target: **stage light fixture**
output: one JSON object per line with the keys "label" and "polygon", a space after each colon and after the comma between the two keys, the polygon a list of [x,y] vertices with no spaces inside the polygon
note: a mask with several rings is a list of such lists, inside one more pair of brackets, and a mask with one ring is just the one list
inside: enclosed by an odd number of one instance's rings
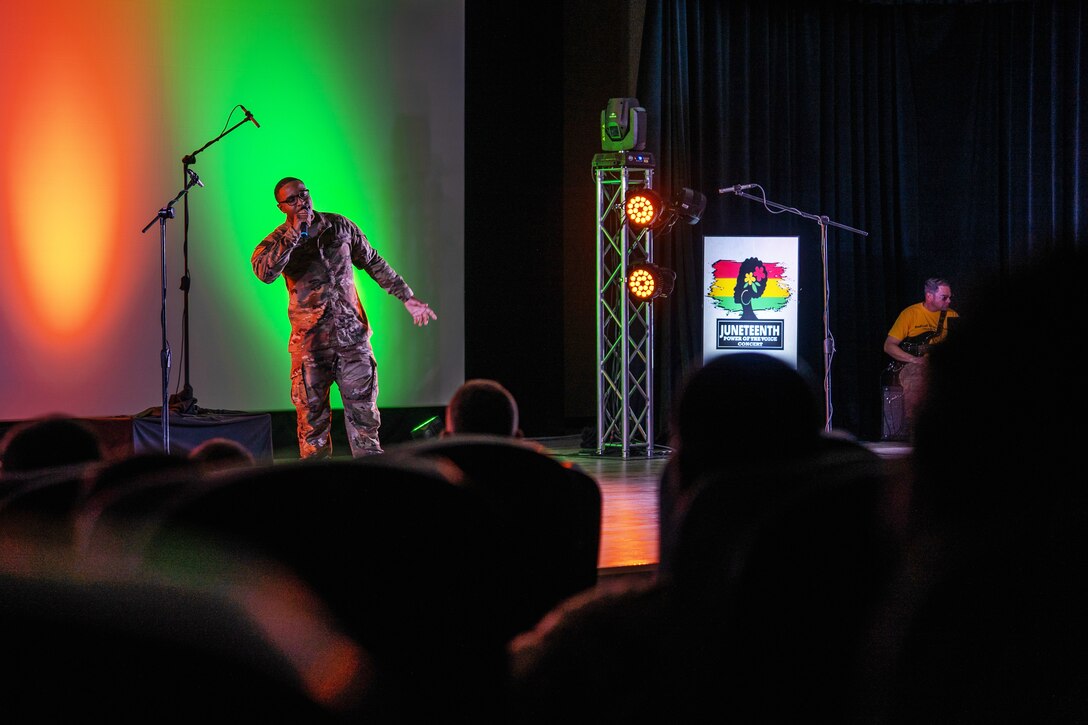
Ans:
{"label": "stage light fixture", "polygon": [[627,98],[611,98],[601,113],[601,141],[603,152],[633,150],[641,151],[645,148],[646,130],[646,109],[641,106],[637,98],[629,97]]}
{"label": "stage light fixture", "polygon": [[662,218],[665,208],[662,198],[653,189],[633,189],[628,192],[624,205],[624,213],[628,223],[633,229],[640,230],[653,226]]}
{"label": "stage light fixture", "polygon": [[627,287],[631,300],[635,302],[643,302],[655,299],[659,297],[668,297],[674,289],[676,277],[675,271],[647,262],[636,262],[628,268]]}
{"label": "stage light fixture", "polygon": [[700,192],[686,187],[672,197],[669,203],[665,203],[660,195],[652,189],[633,189],[628,191],[623,208],[628,225],[637,232],[650,227],[655,233],[668,232],[679,219],[690,225],[698,224],[706,207],[707,198]]}
{"label": "stage light fixture", "polygon": [[707,204],[707,199],[705,195],[695,190],[686,187],[676,194],[670,207],[677,217],[690,225],[694,225],[699,222]]}

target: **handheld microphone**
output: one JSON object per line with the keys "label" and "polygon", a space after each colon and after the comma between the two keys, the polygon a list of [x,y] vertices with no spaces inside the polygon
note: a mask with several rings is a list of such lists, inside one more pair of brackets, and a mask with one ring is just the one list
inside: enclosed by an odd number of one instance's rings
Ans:
{"label": "handheld microphone", "polygon": [[190,179],[192,184],[198,185],[201,187],[205,186],[203,182],[199,178],[197,174],[191,169],[187,168],[186,171]]}
{"label": "handheld microphone", "polygon": [[757,187],[759,184],[739,184],[717,190],[719,194],[734,193]]}
{"label": "handheld microphone", "polygon": [[299,234],[300,232],[300,238],[308,238],[308,223],[304,221],[300,224]]}
{"label": "handheld microphone", "polygon": [[246,116],[246,119],[253,122],[254,125],[258,128],[260,128],[260,124],[256,120],[254,116],[244,107],[244,105],[239,104],[239,106]]}

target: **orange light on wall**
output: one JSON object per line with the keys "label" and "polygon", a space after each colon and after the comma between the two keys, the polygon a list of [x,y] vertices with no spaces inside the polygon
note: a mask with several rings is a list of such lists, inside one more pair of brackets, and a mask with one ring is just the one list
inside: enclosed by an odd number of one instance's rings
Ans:
{"label": "orange light on wall", "polygon": [[64,1],[12,8],[14,32],[0,32],[5,72],[0,75],[6,110],[0,122],[0,142],[5,163],[0,168],[0,212],[4,219],[4,248],[13,285],[4,292],[4,305],[12,310],[27,335],[46,353],[97,334],[101,340],[107,313],[124,305],[125,286],[133,261],[120,253],[127,230],[121,227],[131,192],[131,175],[122,171],[143,155],[139,107],[145,70],[134,60],[142,55],[144,48],[116,15],[133,24],[138,19],[122,4],[90,7],[83,3]]}
{"label": "orange light on wall", "polygon": [[[107,127],[89,90],[91,80],[78,70],[76,60],[59,58],[53,68],[39,70],[34,88],[25,90],[24,102],[11,109],[15,137],[20,139],[9,159],[8,204],[11,210],[19,279],[23,280],[26,309],[31,310],[48,333],[66,336],[76,333],[95,312],[96,297],[104,292],[119,192],[116,158],[120,149],[92,131]],[[82,119],[77,126],[71,119]]]}

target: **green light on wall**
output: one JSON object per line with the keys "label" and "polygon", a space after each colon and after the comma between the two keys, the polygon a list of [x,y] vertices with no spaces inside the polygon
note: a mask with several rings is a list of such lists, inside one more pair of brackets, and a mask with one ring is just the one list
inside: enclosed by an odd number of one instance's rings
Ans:
{"label": "green light on wall", "polygon": [[[298,3],[253,1],[224,4],[201,2],[180,4],[172,9],[171,22],[180,27],[201,27],[201,51],[176,42],[165,47],[175,102],[168,115],[177,119],[174,135],[185,144],[177,154],[180,178],[181,158],[245,117],[239,109],[229,120],[226,115],[240,102],[253,113],[261,128],[246,123],[199,154],[194,165],[207,187],[190,196],[189,259],[193,282],[190,300],[192,326],[198,305],[215,312],[198,334],[193,330],[191,355],[194,371],[200,366],[202,344],[236,344],[241,334],[250,360],[271,362],[253,366],[252,375],[240,383],[257,386],[272,408],[290,408],[289,382],[284,376],[290,330],[286,314],[286,293],[281,280],[268,287],[254,277],[249,264],[253,249],[283,218],[273,199],[273,184],[283,176],[301,177],[312,191],[316,210],[342,213],[360,226],[372,244],[426,300],[429,274],[424,263],[403,249],[413,225],[404,219],[417,211],[404,206],[417,180],[404,177],[396,155],[404,147],[402,121],[389,71],[394,2],[326,2],[307,7],[300,25]],[[382,405],[407,404],[423,373],[412,360],[434,359],[432,354],[412,348],[422,342],[402,305],[360,271],[356,282],[374,333],[371,341],[380,368]],[[305,28],[320,29],[321,43],[296,39]],[[341,405],[334,388],[334,405]]]}
{"label": "green light on wall", "polygon": [[[339,212],[356,221],[379,251],[439,314],[439,323],[415,329],[402,305],[360,272],[357,281],[374,333],[382,407],[441,405],[463,379],[464,0],[323,0],[308,4],[278,0],[188,0],[182,3],[149,3],[130,0],[47,0],[10,5],[0,30],[0,82],[10,112],[0,116],[4,185],[0,192],[0,242],[8,276],[0,325],[5,374],[0,389],[5,415],[14,420],[58,411],[91,416],[127,415],[155,404],[161,391],[161,333],[168,332],[173,361],[169,383],[172,393],[190,378],[202,409],[289,410],[288,300],[283,282],[265,285],[251,273],[252,249],[283,219],[272,200],[272,185],[284,175],[300,176],[313,188],[319,210]],[[178,202],[171,223],[140,233],[150,217],[185,184],[182,157],[196,153],[191,166],[204,183]],[[261,127],[243,121],[239,103],[251,110]],[[57,198],[75,200],[56,218]],[[42,220],[48,220],[50,243],[42,244]],[[179,288],[182,277],[191,282],[187,296]]]}

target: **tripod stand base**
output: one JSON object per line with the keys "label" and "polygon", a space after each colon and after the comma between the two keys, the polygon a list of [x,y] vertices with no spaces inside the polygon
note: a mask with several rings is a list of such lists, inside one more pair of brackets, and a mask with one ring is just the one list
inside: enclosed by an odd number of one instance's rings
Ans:
{"label": "tripod stand base", "polygon": [[195,414],[200,412],[199,408],[196,404],[196,399],[193,394],[193,388],[189,385],[185,385],[181,392],[174,394],[169,397],[168,405],[169,409],[172,413],[180,413]]}

